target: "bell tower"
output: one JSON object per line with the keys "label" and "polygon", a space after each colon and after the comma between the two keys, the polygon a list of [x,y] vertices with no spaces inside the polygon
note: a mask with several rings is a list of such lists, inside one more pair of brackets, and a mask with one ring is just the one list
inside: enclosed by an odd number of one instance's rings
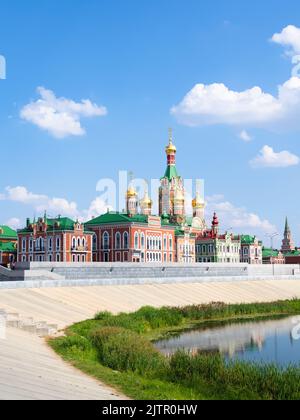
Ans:
{"label": "bell tower", "polygon": [[173,222],[178,223],[182,223],[185,217],[185,192],[182,178],[178,174],[176,166],[176,159],[177,149],[173,141],[173,136],[171,128],[169,131],[169,142],[165,149],[167,157],[167,168],[164,176],[161,180],[161,185],[159,191],[159,210],[160,216],[164,215],[168,215]]}

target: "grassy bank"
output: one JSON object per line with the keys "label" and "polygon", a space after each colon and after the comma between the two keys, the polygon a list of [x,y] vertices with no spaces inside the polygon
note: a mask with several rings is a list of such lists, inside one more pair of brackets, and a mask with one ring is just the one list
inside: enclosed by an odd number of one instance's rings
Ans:
{"label": "grassy bank", "polygon": [[226,363],[220,355],[212,354],[199,354],[193,357],[180,351],[168,359],[155,349],[151,342],[152,339],[205,322],[300,314],[300,300],[292,300],[265,304],[227,305],[220,303],[179,308],[167,308],[157,309],[146,307],[132,314],[120,314],[115,316],[106,312],[97,314],[95,318],[72,326],[66,330],[66,336],[51,340],[50,344],[58,354],[78,368],[115,388],[134,399],[266,399],[275,400],[300,398],[300,366],[282,370],[270,365],[260,366],[242,362]]}

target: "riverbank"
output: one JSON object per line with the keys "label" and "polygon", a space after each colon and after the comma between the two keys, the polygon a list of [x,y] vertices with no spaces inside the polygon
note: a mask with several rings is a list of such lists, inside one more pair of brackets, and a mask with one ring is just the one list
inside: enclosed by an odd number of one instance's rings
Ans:
{"label": "riverbank", "polygon": [[147,307],[130,314],[113,315],[107,312],[97,314],[95,318],[69,327],[66,331],[66,336],[50,340],[49,342],[53,349],[67,361],[83,371],[117,389],[133,399],[161,400],[166,399],[274,399],[300,399],[300,368],[280,369],[274,366],[256,366],[252,364],[237,362],[226,364],[220,355],[212,354],[200,354],[195,357],[179,352],[167,359],[155,349],[151,341],[176,331],[189,328],[193,325],[210,321],[268,317],[276,315],[300,315],[300,300],[291,300],[264,304],[232,305],[218,304],[156,309]]}

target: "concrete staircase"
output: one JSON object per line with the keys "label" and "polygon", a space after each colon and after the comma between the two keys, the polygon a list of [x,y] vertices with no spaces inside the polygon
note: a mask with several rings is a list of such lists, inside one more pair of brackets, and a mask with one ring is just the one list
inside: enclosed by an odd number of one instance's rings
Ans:
{"label": "concrete staircase", "polygon": [[4,310],[5,309],[0,309],[0,317],[5,320],[6,327],[15,328],[29,333],[34,334],[40,337],[44,337],[51,336],[57,333],[58,329],[58,325],[48,323],[44,321],[36,321],[32,318],[23,318],[17,313],[10,313]]}

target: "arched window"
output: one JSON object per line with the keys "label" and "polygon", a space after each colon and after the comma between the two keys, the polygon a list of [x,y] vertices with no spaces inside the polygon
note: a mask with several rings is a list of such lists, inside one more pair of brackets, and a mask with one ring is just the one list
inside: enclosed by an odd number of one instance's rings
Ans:
{"label": "arched window", "polygon": [[121,250],[121,236],[120,232],[117,232],[115,236],[115,248],[119,250],[120,248]]}
{"label": "arched window", "polygon": [[141,248],[144,249],[145,247],[145,236],[143,232],[141,235]]}
{"label": "arched window", "polygon": [[166,251],[167,247],[167,235],[164,235],[164,248]]}
{"label": "arched window", "polygon": [[169,249],[172,250],[173,248],[173,239],[171,235],[170,234],[169,241]]}
{"label": "arched window", "polygon": [[72,239],[72,247],[75,251],[76,247],[76,239],[74,236]]}
{"label": "arched window", "polygon": [[93,251],[97,251],[97,236],[95,233],[93,236]]}
{"label": "arched window", "polygon": [[48,247],[51,252],[53,245],[53,241],[52,237],[49,237],[48,242]]}
{"label": "arched window", "polygon": [[135,249],[139,249],[139,234],[136,232],[134,236],[134,245]]}
{"label": "arched window", "polygon": [[82,238],[78,237],[77,242],[78,247],[81,247],[81,239]]}
{"label": "arched window", "polygon": [[58,236],[56,239],[56,249],[59,250],[60,250],[60,239]]}
{"label": "arched window", "polygon": [[124,249],[128,249],[129,247],[129,239],[128,232],[124,232],[123,237],[123,243]]}
{"label": "arched window", "polygon": [[82,246],[85,247],[86,245],[86,241],[84,237],[82,239]]}
{"label": "arched window", "polygon": [[103,249],[107,250],[111,247],[109,245],[110,239],[110,237],[108,233],[109,232],[105,232],[103,235]]}

